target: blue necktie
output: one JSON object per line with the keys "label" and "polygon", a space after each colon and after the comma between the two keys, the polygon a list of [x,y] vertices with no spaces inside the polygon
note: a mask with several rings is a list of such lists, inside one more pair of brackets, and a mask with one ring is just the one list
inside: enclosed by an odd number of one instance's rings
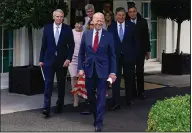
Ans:
{"label": "blue necktie", "polygon": [[59,30],[58,29],[59,27],[57,25],[56,30],[55,36],[55,40],[56,46],[58,44],[59,36]]}
{"label": "blue necktie", "polygon": [[120,26],[119,31],[119,35],[121,42],[122,42],[124,34],[123,31],[122,24],[118,25]]}

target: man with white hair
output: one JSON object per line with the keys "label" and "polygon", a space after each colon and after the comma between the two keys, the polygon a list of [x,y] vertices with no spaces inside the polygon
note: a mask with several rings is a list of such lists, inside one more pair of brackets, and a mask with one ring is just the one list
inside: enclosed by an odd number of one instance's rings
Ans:
{"label": "man with white hair", "polygon": [[[78,64],[78,68],[79,72],[78,74],[81,78],[85,73],[86,81],[86,86],[88,98],[92,112],[93,112],[94,120],[95,131],[100,132],[102,129],[103,117],[104,113],[106,100],[107,80],[109,78],[111,78],[113,82],[116,80],[116,59],[114,43],[112,34],[103,29],[102,29],[104,22],[104,15],[101,13],[96,13],[93,15],[93,19],[94,29],[92,30],[86,30],[83,34],[78,59],[79,57]],[[95,84],[97,89],[96,96],[95,94],[95,90],[93,87]]]}
{"label": "man with white hair", "polygon": [[[85,7],[85,11],[87,15],[85,18],[85,23],[83,27],[83,31],[85,31],[87,28],[89,21],[92,20],[93,16],[95,12],[95,9],[93,4],[87,4]],[[103,29],[107,29],[105,22],[104,21],[103,28]]]}
{"label": "man with white hair", "polygon": [[74,44],[75,46],[72,30],[69,26],[63,23],[64,18],[64,14],[62,10],[58,9],[53,12],[53,15],[54,23],[46,25],[44,28],[42,40],[42,45],[41,47],[39,63],[40,67],[42,67],[45,79],[44,101],[43,113],[45,117],[49,117],[50,115],[51,98],[55,72],[56,74],[58,86],[58,99],[56,105],[56,113],[62,113],[63,109],[64,102],[65,88],[65,80],[69,63],[71,62],[73,53],[74,51]]}

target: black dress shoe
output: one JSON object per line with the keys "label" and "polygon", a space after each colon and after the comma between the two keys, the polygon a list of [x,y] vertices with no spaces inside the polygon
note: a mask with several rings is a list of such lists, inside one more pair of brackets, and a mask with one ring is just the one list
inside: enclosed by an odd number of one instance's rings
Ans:
{"label": "black dress shoe", "polygon": [[61,106],[56,106],[55,111],[55,113],[59,114],[63,112],[63,107]]}
{"label": "black dress shoe", "polygon": [[46,118],[50,117],[50,109],[44,109],[42,113],[43,114],[45,115],[45,119]]}
{"label": "black dress shoe", "polygon": [[143,100],[147,99],[147,95],[146,97],[142,92],[140,95],[139,93],[139,99],[142,100]]}
{"label": "black dress shoe", "polygon": [[128,100],[126,104],[128,105],[126,106],[131,106],[133,103],[133,101],[131,100],[129,102]]}
{"label": "black dress shoe", "polygon": [[102,128],[100,127],[95,127],[95,132],[101,132],[102,130]]}
{"label": "black dress shoe", "polygon": [[[93,126],[96,127],[96,122],[94,120]],[[103,126],[103,122],[101,125]]]}
{"label": "black dress shoe", "polygon": [[116,110],[120,109],[120,105],[118,104],[114,105],[108,109],[111,110],[114,111],[112,110]]}

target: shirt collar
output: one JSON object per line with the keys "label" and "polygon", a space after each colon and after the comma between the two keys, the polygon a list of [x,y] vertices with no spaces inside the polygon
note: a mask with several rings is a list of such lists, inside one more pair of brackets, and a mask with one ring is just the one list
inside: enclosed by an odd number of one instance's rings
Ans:
{"label": "shirt collar", "polygon": [[137,16],[134,20],[132,18],[131,21],[132,22],[136,23],[137,21]]}
{"label": "shirt collar", "polygon": [[62,27],[62,23],[58,26],[55,24],[55,21],[54,24],[54,28],[59,27],[60,29]]}
{"label": "shirt collar", "polygon": [[120,23],[117,21],[118,26],[120,26],[120,24],[122,24],[123,28],[125,24],[125,20],[123,23]]}
{"label": "shirt collar", "polygon": [[[102,31],[102,27],[98,32],[99,32],[99,35],[101,35]],[[96,34],[97,31],[95,29],[94,27],[93,34]]]}

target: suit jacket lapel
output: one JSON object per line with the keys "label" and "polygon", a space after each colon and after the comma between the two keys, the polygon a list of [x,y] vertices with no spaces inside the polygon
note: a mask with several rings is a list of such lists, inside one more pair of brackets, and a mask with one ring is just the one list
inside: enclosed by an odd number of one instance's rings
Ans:
{"label": "suit jacket lapel", "polygon": [[125,21],[125,27],[124,31],[125,29],[124,34],[123,40],[122,43],[124,41],[127,36],[128,30],[129,30],[128,25]]}
{"label": "suit jacket lapel", "polygon": [[53,39],[53,44],[56,46],[54,34],[54,28],[53,23],[50,28],[51,30],[51,35]]}
{"label": "suit jacket lapel", "polygon": [[120,42],[121,42],[118,32],[118,23],[116,21],[115,29],[116,37],[117,35]]}
{"label": "suit jacket lapel", "polygon": [[63,40],[62,36],[63,37],[64,26],[63,23],[61,29],[58,42],[57,46],[57,48],[59,44],[60,46],[60,42],[62,38]]}
{"label": "suit jacket lapel", "polygon": [[100,39],[98,48],[96,52],[98,51],[104,40],[105,34],[105,32],[103,28],[102,31]]}
{"label": "suit jacket lapel", "polygon": [[88,33],[89,31],[88,36],[88,44],[89,48],[93,51],[92,43],[93,35],[93,30],[89,30]]}

